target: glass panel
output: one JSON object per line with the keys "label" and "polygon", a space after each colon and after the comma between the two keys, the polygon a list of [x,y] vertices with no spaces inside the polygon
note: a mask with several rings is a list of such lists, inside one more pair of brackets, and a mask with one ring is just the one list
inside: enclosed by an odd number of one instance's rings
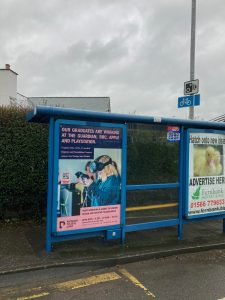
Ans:
{"label": "glass panel", "polygon": [[[127,202],[126,219],[126,223],[129,224],[141,223],[153,221],[163,220],[173,218],[178,218],[178,198],[179,196],[178,189],[154,189],[156,190],[132,191],[127,192]],[[138,210],[141,208],[146,208],[143,210]]]}
{"label": "glass panel", "polygon": [[134,123],[128,125],[128,141],[127,174],[127,184],[143,184],[166,183],[178,182],[179,168],[179,142],[169,142],[167,139],[167,126],[158,124],[157,125],[151,124],[132,124]]}

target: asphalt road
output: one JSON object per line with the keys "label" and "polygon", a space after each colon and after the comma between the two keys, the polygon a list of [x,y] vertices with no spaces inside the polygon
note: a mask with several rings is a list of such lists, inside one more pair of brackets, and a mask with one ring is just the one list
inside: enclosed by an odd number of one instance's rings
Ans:
{"label": "asphalt road", "polygon": [[88,300],[107,299],[111,300],[128,299],[168,299],[175,300],[190,299],[196,300],[200,299],[209,300],[225,299],[225,250],[213,250],[215,251],[202,252],[145,261],[118,266],[112,268],[82,267],[72,267],[51,269],[0,276],[0,299],[15,299],[19,300],[34,299],[61,299],[65,300],[70,299]]}

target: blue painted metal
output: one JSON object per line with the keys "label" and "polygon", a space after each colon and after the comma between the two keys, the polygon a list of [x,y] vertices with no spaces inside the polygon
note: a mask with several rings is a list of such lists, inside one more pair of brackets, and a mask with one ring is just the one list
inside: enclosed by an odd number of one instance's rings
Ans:
{"label": "blue painted metal", "polygon": [[51,235],[52,230],[51,226],[52,214],[52,205],[53,185],[53,158],[54,138],[54,120],[55,119],[51,118],[49,124],[49,132],[48,151],[48,188],[47,207],[47,215],[46,234],[46,251],[49,252],[51,251],[51,246],[52,242]]}
{"label": "blue painted metal", "polygon": [[80,234],[67,235],[61,236],[52,236],[52,241],[53,243],[67,241],[75,240],[79,239],[95,237],[105,237],[105,231],[94,231],[96,232],[91,232]]}
{"label": "blue painted metal", "polygon": [[217,215],[213,216],[214,215],[207,216],[209,215],[202,217],[195,218],[189,219],[191,218],[185,219],[183,219],[183,224],[186,224],[194,222],[208,221],[215,220],[223,219],[225,218],[225,214],[221,215]]}
{"label": "blue painted metal", "polygon": [[205,133],[212,133],[221,134],[225,134],[225,131],[213,129],[200,129],[192,128],[188,128],[187,131],[189,134],[194,132]]}
{"label": "blue painted metal", "polygon": [[190,134],[194,132],[204,133],[208,133],[225,134],[225,131],[212,130],[204,129],[199,129],[189,128],[188,130],[187,128],[186,147],[187,154],[186,157],[187,157],[186,164],[186,178],[185,183],[186,185],[185,192],[186,190],[185,195],[186,199],[185,204],[186,202],[185,209],[185,217],[188,219],[196,219],[200,218],[211,217],[219,215],[224,215],[225,213],[224,211],[220,212],[221,211],[218,211],[214,213],[210,213],[194,215],[189,216],[188,213],[188,209],[189,191],[189,148],[190,138]]}
{"label": "blue painted metal", "polygon": [[121,229],[114,229],[116,230],[109,229],[111,230],[107,230],[106,233],[106,239],[108,240],[121,239]]}
{"label": "blue painted metal", "polygon": [[200,104],[200,94],[195,94],[194,97],[194,106],[199,106]]}
{"label": "blue painted metal", "polygon": [[158,189],[164,189],[177,188],[179,187],[179,183],[165,183],[163,184],[151,184],[135,185],[127,185],[127,191],[141,190]]}
{"label": "blue painted metal", "polygon": [[183,108],[193,106],[194,100],[194,96],[192,95],[187,95],[189,96],[184,96],[178,97],[178,108]]}
{"label": "blue painted metal", "polygon": [[186,96],[178,97],[178,108],[188,107],[195,106],[199,106],[200,104],[200,94],[195,94],[197,95],[190,95]]}
{"label": "blue painted metal", "polygon": [[125,125],[123,130],[122,145],[122,169],[121,188],[122,193],[121,196],[121,243],[123,244],[125,241],[125,233],[126,215],[126,184],[127,166],[127,125]]}
{"label": "blue painted metal", "polygon": [[225,211],[221,212],[217,211],[219,212],[204,214],[199,215],[201,214],[198,215],[188,216],[185,217],[189,220],[194,219],[204,218],[208,218],[216,216],[220,216],[224,217],[225,216],[225,212],[223,212]]}
{"label": "blue painted metal", "polygon": [[55,122],[54,141],[54,164],[53,183],[53,192],[52,211],[52,231],[53,233],[57,231],[56,229],[57,225],[57,207],[58,189],[58,167],[59,143],[59,122],[57,119]]}
{"label": "blue painted metal", "polygon": [[183,217],[185,216],[186,206],[186,187],[187,169],[187,136],[187,131],[184,127],[183,130],[183,152],[184,150],[183,157],[183,178],[182,187],[183,191],[182,200],[182,213]]}
{"label": "blue painted metal", "polygon": [[185,203],[184,212],[184,216],[186,216],[188,212],[188,191],[189,181],[188,183],[189,177],[189,145],[190,139],[189,130],[186,130],[185,133],[185,152],[186,156],[185,165],[184,170],[185,168],[185,183],[184,181],[185,189],[184,197]]}
{"label": "blue painted metal", "polygon": [[101,122],[108,122],[119,123],[124,124],[129,122],[138,123],[155,124],[178,125],[182,125],[186,127],[193,128],[221,129],[225,129],[225,123],[221,122],[212,122],[204,121],[190,120],[170,118],[156,118],[152,116],[142,116],[126,114],[122,114],[108,113],[79,110],[67,108],[52,107],[44,106],[37,106],[35,110],[27,115],[27,120],[30,122],[44,123],[48,123],[51,117],[67,119],[85,120]]}
{"label": "blue painted metal", "polygon": [[[54,174],[53,189],[53,193],[52,216],[52,234],[56,237],[64,236],[68,235],[71,236],[75,234],[80,235],[90,232],[99,232],[105,230],[112,229],[112,230],[121,228],[120,224],[117,225],[105,226],[93,228],[74,230],[67,231],[57,232],[57,205],[56,201],[57,197],[58,173],[59,149],[59,126],[62,124],[69,124],[100,127],[102,126],[105,127],[114,127],[121,128],[125,138],[126,138],[126,125],[121,124],[103,123],[95,122],[81,121],[67,120],[59,119],[55,121],[55,132],[54,139],[55,137],[54,150]],[[121,179],[123,184],[125,187],[124,189],[122,185],[122,189],[121,210],[121,217],[124,210],[125,212],[125,204],[123,204],[124,198],[126,195],[126,158],[123,154],[123,149],[126,145],[126,141],[123,141],[122,146],[122,171],[124,167]],[[125,154],[126,156],[126,148],[125,150]]]}
{"label": "blue painted metal", "polygon": [[114,225],[98,227],[95,228],[81,229],[66,231],[56,232],[58,231],[52,232],[52,235],[56,237],[57,236],[61,236],[77,234],[83,234],[89,232],[97,232],[110,229],[114,230],[122,228],[121,227],[119,223],[118,225]]}
{"label": "blue painted metal", "polygon": [[[189,142],[190,132],[215,132],[215,130],[225,130],[225,123],[212,122],[188,120],[168,118],[157,118],[149,116],[143,116],[97,112],[54,107],[38,106],[33,112],[27,115],[27,120],[31,122],[45,123],[49,122],[48,184],[47,222],[46,237],[46,250],[51,252],[51,246],[53,242],[58,242],[76,239],[98,236],[105,236],[108,230],[121,231],[121,241],[124,242],[126,232],[151,229],[178,225],[178,233],[179,239],[182,239],[183,233],[183,225],[190,222],[206,220],[223,219],[223,230],[225,233],[225,215],[209,214],[183,219],[183,213],[187,214],[188,208],[188,201],[185,201],[186,206],[183,205],[184,200],[188,198],[188,191],[189,165],[188,159],[189,155]],[[123,128],[122,164],[121,189],[121,224],[119,225],[69,231],[61,232],[57,232],[56,228],[57,214],[57,207],[56,202],[57,196],[58,172],[59,127],[60,123],[67,124],[72,124],[113,127],[119,127]],[[121,124],[134,123],[173,125],[181,126],[180,156],[179,177],[179,182],[175,183],[154,184],[132,185],[126,185],[127,149],[127,126]],[[179,209],[178,218],[130,225],[126,225],[126,191],[157,189],[166,189],[179,188]]]}
{"label": "blue painted metal", "polygon": [[160,221],[149,222],[136,224],[126,225],[125,227],[125,231],[128,232],[143,230],[155,229],[157,228],[166,227],[175,226],[179,224],[179,220],[177,217],[176,219],[172,219]]}
{"label": "blue painted metal", "polygon": [[180,182],[179,189],[179,202],[178,215],[179,219],[178,230],[178,236],[181,241],[183,237],[183,225],[182,221],[183,217],[183,181],[184,163],[184,154],[185,150],[184,145],[184,129],[182,126],[181,131],[181,137],[179,151],[179,184]]}

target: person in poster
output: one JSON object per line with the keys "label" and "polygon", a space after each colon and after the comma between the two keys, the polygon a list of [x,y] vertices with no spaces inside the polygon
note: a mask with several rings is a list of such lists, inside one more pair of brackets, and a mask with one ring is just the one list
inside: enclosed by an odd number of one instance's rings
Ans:
{"label": "person in poster", "polygon": [[119,204],[120,200],[120,177],[116,168],[110,156],[106,155],[101,155],[90,164],[90,171],[97,174],[95,181],[92,176],[85,180],[85,185],[87,188],[87,196],[91,201],[91,206],[97,206],[114,205]]}

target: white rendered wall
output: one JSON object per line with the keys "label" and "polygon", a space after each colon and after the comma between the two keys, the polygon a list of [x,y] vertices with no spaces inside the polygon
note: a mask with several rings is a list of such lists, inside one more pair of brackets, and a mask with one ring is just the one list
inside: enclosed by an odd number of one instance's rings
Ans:
{"label": "white rendered wall", "polygon": [[16,99],[17,95],[17,75],[10,70],[0,70],[0,105],[9,105],[10,103],[10,98],[15,99]]}

